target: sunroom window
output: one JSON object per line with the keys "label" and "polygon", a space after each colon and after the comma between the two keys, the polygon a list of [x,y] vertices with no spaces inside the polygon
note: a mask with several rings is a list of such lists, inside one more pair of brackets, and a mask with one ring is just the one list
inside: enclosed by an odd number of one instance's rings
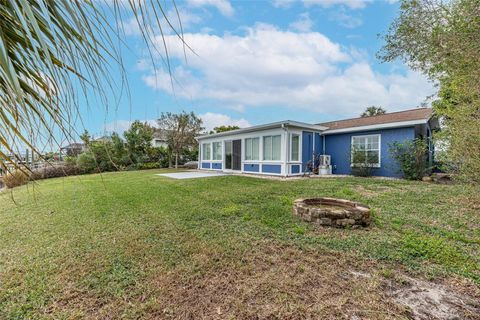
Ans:
{"label": "sunroom window", "polygon": [[209,143],[206,143],[202,144],[202,160],[211,160],[211,144]]}
{"label": "sunroom window", "polygon": [[352,136],[352,155],[351,162],[352,166],[361,166],[380,167],[380,135],[366,135],[362,136]]}
{"label": "sunroom window", "polygon": [[293,161],[299,161],[300,140],[300,136],[297,134],[292,134],[291,137],[291,153],[290,160]]}
{"label": "sunroom window", "polygon": [[275,136],[264,136],[263,139],[263,160],[267,160],[267,161],[271,160],[276,161],[281,160],[281,138],[280,134]]}
{"label": "sunroom window", "polygon": [[245,141],[245,160],[259,160],[259,139],[258,137],[256,138],[246,138]]}
{"label": "sunroom window", "polygon": [[222,160],[222,143],[220,142],[213,142],[212,146],[213,148],[213,160]]}

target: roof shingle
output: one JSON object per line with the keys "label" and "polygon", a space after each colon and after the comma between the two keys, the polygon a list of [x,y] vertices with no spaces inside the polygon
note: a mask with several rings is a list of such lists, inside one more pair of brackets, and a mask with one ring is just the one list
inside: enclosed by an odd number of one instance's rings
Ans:
{"label": "roof shingle", "polygon": [[361,118],[363,117],[327,122],[323,123],[319,123],[316,125],[324,126],[328,127],[328,130],[344,129],[365,126],[399,122],[421,120],[429,120],[432,116],[432,108],[419,108],[397,112],[387,113],[386,114]]}

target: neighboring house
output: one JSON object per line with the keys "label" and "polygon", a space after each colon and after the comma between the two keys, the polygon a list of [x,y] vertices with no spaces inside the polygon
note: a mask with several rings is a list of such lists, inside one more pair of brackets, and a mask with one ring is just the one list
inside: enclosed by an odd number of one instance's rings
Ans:
{"label": "neighboring house", "polygon": [[86,151],[86,147],[84,143],[75,142],[61,148],[60,149],[61,154],[63,154],[69,156],[77,156],[83,152]]}
{"label": "neighboring house", "polygon": [[100,137],[99,137],[92,140],[94,142],[98,142],[105,143],[112,142],[112,137],[107,135],[105,135]]}
{"label": "neighboring house", "polygon": [[199,143],[199,168],[204,169],[287,176],[302,174],[307,168],[308,162],[313,160],[316,154],[330,155],[332,174],[351,174],[351,156],[352,144],[358,149],[364,150],[377,159],[373,171],[373,175],[378,176],[397,177],[401,176],[398,165],[389,154],[389,145],[396,141],[401,142],[418,138],[427,139],[429,150],[429,162],[433,161],[433,145],[431,140],[432,130],[439,128],[438,120],[432,115],[432,108],[420,108],[410,110],[363,118],[358,118],[315,124],[310,124],[289,120],[262,125],[220,133],[201,136],[197,138]]}
{"label": "neighboring house", "polygon": [[168,142],[167,131],[159,129],[156,129],[154,132],[152,141],[151,142],[151,143],[153,147],[159,147],[168,148]]}

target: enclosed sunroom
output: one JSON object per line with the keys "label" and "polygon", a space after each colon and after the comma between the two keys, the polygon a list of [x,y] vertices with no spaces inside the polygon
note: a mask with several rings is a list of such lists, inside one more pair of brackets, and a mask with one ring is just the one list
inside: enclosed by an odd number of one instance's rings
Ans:
{"label": "enclosed sunroom", "polygon": [[199,147],[199,169],[213,170],[287,176],[301,174],[309,161],[313,160],[314,154],[320,153],[322,146],[321,133],[327,128],[322,126],[293,121],[283,121],[279,122],[198,137]]}

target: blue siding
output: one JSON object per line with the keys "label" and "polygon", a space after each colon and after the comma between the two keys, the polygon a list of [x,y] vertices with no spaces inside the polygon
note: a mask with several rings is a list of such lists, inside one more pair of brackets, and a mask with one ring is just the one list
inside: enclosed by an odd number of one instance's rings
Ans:
{"label": "blue siding", "polygon": [[211,168],[210,163],[206,162],[202,162],[202,168],[205,169],[209,169]]}
{"label": "blue siding", "polygon": [[262,167],[262,172],[267,173],[275,173],[280,174],[281,172],[281,165],[271,165],[263,164]]}
{"label": "blue siding", "polygon": [[315,133],[314,146],[314,153],[317,154],[323,154],[322,145],[322,141],[323,137],[319,134],[321,133]]}
{"label": "blue siding", "polygon": [[306,168],[306,166],[307,162],[313,159],[313,132],[302,131],[302,159],[303,167]]}
{"label": "blue siding", "polygon": [[291,168],[291,173],[294,174],[300,173],[300,165],[292,165]]}
{"label": "blue siding", "polygon": [[326,135],[325,138],[325,154],[331,155],[331,158],[334,174],[351,174],[350,160],[351,144],[351,137],[354,136],[374,134],[381,134],[381,167],[374,170],[373,174],[377,176],[397,177],[401,177],[398,165],[394,159],[389,155],[389,145],[395,141],[403,141],[415,138],[415,132],[414,127],[409,127],[405,128],[401,128],[370,131],[349,133]]}
{"label": "blue siding", "polygon": [[259,164],[244,164],[244,171],[254,172],[258,172],[260,171],[260,167]]}
{"label": "blue siding", "polygon": [[212,163],[212,169],[222,169],[222,163]]}

